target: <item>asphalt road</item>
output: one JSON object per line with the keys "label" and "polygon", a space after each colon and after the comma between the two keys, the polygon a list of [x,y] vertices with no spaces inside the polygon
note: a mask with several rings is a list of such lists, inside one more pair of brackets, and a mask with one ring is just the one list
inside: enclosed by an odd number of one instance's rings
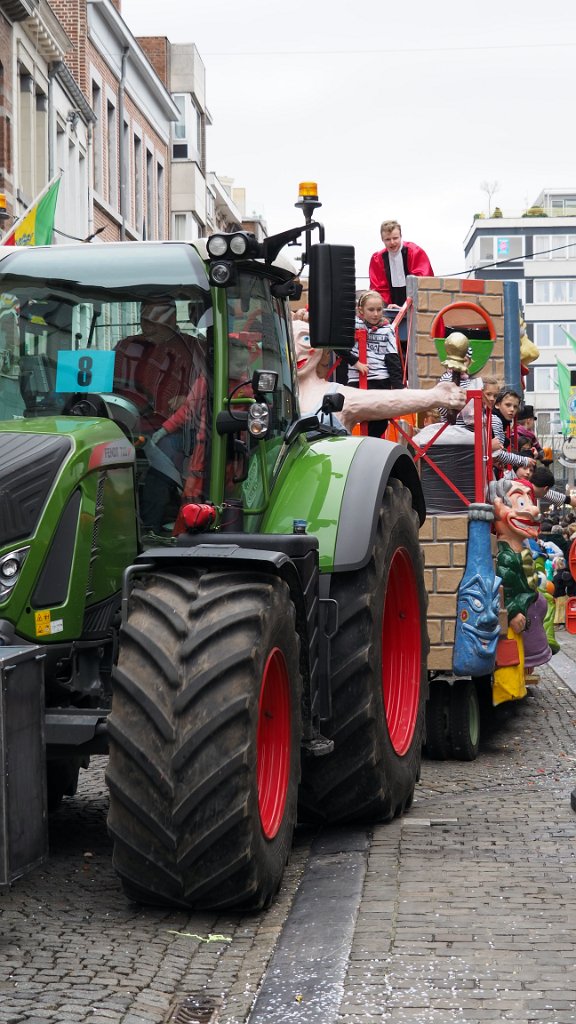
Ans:
{"label": "asphalt road", "polygon": [[273,1024],[295,1020],[303,1024],[379,1024],[384,1021],[412,1024],[481,1024],[485,1021],[576,1023],[576,815],[570,808],[570,790],[576,786],[576,641],[561,632],[562,650],[542,672],[541,682],[519,706],[502,708],[486,731],[479,759],[473,763],[425,761],[413,808],[406,817],[372,830],[298,831],[281,895],[271,909],[259,915],[191,914],[136,907],[125,899],[111,866],[111,850],[105,827],[106,801],[102,760],[83,775],[79,793],[52,818],[50,863],[0,897],[0,1024],[247,1024]]}

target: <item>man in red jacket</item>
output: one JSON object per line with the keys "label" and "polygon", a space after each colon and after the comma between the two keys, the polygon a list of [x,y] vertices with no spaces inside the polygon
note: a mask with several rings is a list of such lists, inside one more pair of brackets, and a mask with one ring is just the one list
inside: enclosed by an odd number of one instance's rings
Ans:
{"label": "man in red jacket", "polygon": [[406,300],[406,279],[407,275],[424,276],[435,276],[427,255],[424,250],[414,243],[402,241],[401,226],[396,220],[383,221],[381,228],[381,235],[385,248],[373,254],[370,261],[369,270],[370,288],[379,292],[383,299],[385,306],[399,308]]}

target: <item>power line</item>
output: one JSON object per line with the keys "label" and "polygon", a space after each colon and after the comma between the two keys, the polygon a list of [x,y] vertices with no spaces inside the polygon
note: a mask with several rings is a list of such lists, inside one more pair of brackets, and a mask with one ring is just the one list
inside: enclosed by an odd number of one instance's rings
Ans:
{"label": "power line", "polygon": [[466,46],[462,45],[452,46],[400,47],[374,49],[339,49],[335,50],[313,49],[262,50],[250,51],[246,50],[224,51],[202,51],[202,57],[245,57],[286,56],[359,56],[391,54],[425,54],[479,52],[489,52],[505,50],[527,50],[536,49],[540,51],[544,49],[574,48],[576,43],[570,42],[559,43],[555,42],[547,43],[530,43],[491,44],[475,46]]}
{"label": "power line", "polygon": [[[564,245],[523,255],[495,261],[488,263],[483,263],[457,272],[449,273],[443,273],[436,276],[445,277],[455,277],[476,272],[477,271],[498,267],[521,260],[526,261],[555,252],[574,247],[576,243],[572,242]],[[368,280],[368,275],[356,275],[358,280]],[[482,236],[485,237],[494,237],[492,236]]]}
{"label": "power line", "polygon": [[[498,267],[521,260],[525,261],[538,257],[569,248],[574,248],[575,242],[564,245],[532,253],[500,260],[497,260],[490,263],[485,263],[463,270],[449,274],[443,274],[444,277],[454,277],[472,273],[481,270],[489,269],[493,267]],[[495,237],[493,236],[482,236],[485,237]]]}

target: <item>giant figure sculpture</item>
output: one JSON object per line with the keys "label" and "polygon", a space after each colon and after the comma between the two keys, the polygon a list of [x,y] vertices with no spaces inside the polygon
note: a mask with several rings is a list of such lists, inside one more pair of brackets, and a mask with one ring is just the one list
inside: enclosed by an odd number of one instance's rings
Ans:
{"label": "giant figure sculpture", "polygon": [[296,353],[301,410],[308,413],[319,411],[326,393],[337,392],[344,396],[344,406],[338,417],[343,426],[350,432],[357,423],[367,420],[392,419],[407,413],[424,411],[439,406],[458,412],[465,405],[466,397],[462,390],[452,383],[445,382],[428,389],[403,389],[391,391],[370,391],[330,382],[327,378],[329,367],[329,353],[321,349],[311,349],[310,344],[309,325],[304,321],[294,321],[292,326]]}
{"label": "giant figure sculpture", "polygon": [[[509,639],[521,637],[524,655],[524,669],[530,670],[549,661],[552,655],[543,624],[547,609],[546,600],[538,589],[538,576],[530,549],[525,542],[536,537],[539,529],[539,511],[534,501],[530,487],[520,480],[503,479],[489,483],[489,497],[494,506],[495,526],[498,542],[497,571],[502,578],[505,604],[508,613]],[[519,691],[514,696],[525,696],[526,676],[519,681]]]}

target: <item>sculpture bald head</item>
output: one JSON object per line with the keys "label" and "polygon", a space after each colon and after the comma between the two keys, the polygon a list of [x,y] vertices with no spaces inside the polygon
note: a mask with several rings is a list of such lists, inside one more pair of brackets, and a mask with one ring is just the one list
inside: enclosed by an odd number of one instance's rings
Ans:
{"label": "sculpture bald head", "polygon": [[466,335],[461,332],[451,332],[445,340],[445,358],[442,364],[449,369],[465,372],[470,364],[471,358],[469,350],[469,340]]}

